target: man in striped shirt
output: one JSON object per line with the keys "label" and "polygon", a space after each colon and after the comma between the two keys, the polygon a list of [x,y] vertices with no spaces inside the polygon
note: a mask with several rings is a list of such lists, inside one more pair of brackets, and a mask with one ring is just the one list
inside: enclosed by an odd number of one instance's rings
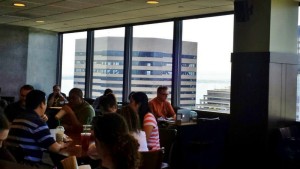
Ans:
{"label": "man in striped shirt", "polygon": [[26,100],[26,112],[21,114],[16,118],[12,122],[10,130],[9,135],[6,142],[8,146],[20,146],[24,151],[25,155],[24,159],[25,163],[31,164],[37,166],[41,164],[43,153],[42,149],[47,149],[53,152],[58,152],[65,147],[65,143],[59,143],[55,142],[54,138],[51,136],[50,131],[46,123],[42,119],[44,115],[47,106],[46,103],[46,94],[39,90],[33,90],[28,93]]}

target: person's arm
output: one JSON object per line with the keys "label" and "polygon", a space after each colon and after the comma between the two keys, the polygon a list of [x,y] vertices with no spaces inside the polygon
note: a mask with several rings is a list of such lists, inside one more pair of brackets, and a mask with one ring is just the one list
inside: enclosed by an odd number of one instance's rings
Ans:
{"label": "person's arm", "polygon": [[51,107],[53,105],[55,97],[55,94],[53,93],[49,95],[47,103],[47,107]]}
{"label": "person's arm", "polygon": [[173,117],[175,121],[176,117],[176,114],[172,106],[169,102],[166,102],[167,114],[168,117]]}
{"label": "person's arm", "polygon": [[151,134],[154,127],[151,125],[144,125],[144,127],[143,128],[146,135],[146,140],[148,140],[149,139]]}
{"label": "person's arm", "polygon": [[67,145],[67,144],[63,142],[61,143],[54,142],[54,143],[50,145],[48,149],[49,151],[57,153],[58,152],[62,149],[68,146]]}

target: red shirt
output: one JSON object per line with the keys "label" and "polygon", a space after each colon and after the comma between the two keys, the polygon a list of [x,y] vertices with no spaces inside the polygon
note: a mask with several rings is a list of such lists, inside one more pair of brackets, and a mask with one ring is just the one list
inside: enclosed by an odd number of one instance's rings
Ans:
{"label": "red shirt", "polygon": [[172,117],[175,115],[175,112],[171,104],[167,101],[163,101],[163,102],[158,99],[156,96],[155,98],[149,101],[149,105],[151,112],[157,117],[155,118],[161,117],[165,118]]}

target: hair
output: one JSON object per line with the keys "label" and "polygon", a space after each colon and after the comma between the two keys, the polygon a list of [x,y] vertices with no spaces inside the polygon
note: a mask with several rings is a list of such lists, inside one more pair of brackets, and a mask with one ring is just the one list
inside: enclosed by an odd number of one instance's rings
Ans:
{"label": "hair", "polygon": [[117,109],[117,102],[116,98],[114,94],[111,93],[107,95],[102,98],[100,102],[99,100],[99,107],[105,112],[109,112],[109,108],[111,108],[115,106]]}
{"label": "hair", "polygon": [[0,108],[0,132],[1,130],[5,130],[9,129],[9,122],[4,113],[2,108]]}
{"label": "hair", "polygon": [[145,115],[149,112],[151,112],[148,104],[148,96],[143,92],[136,92],[132,95],[132,98],[138,105],[139,103],[139,107],[138,112],[141,126],[143,126],[143,120]]}
{"label": "hair", "polygon": [[80,97],[81,98],[83,98],[83,93],[81,89],[77,88],[74,88],[69,91],[69,96],[71,93],[76,95]]}
{"label": "hair", "polygon": [[98,141],[102,143],[111,156],[112,162],[115,166],[116,169],[134,169],[138,168],[140,161],[140,155],[138,151],[139,145],[137,140],[132,136],[129,133],[128,127],[123,117],[116,113],[109,113],[97,116],[93,119],[93,124],[92,122],[95,137]]}
{"label": "hair", "polygon": [[57,87],[61,88],[60,87],[60,85],[56,84],[52,87],[53,89],[53,90]]}
{"label": "hair", "polygon": [[130,99],[135,92],[133,91],[129,93],[131,94],[128,95],[128,100],[130,100]]}
{"label": "hair", "polygon": [[119,111],[119,113],[122,117],[123,116],[127,123],[129,131],[132,132],[139,132],[141,129],[140,120],[137,112],[136,112],[129,106],[126,106],[122,107],[121,111]]}
{"label": "hair", "polygon": [[109,94],[113,93],[112,89],[108,88],[104,91],[104,94],[103,95],[105,96]]}
{"label": "hair", "polygon": [[168,90],[168,87],[166,86],[159,86],[157,89],[157,93],[162,92],[160,91]]}
{"label": "hair", "polygon": [[46,103],[46,96],[45,92],[38,90],[33,90],[29,92],[26,97],[26,109],[29,110],[33,110],[37,108],[41,103]]}
{"label": "hair", "polygon": [[23,85],[20,89],[20,93],[22,90],[34,90],[34,87],[32,85],[26,84],[27,85]]}

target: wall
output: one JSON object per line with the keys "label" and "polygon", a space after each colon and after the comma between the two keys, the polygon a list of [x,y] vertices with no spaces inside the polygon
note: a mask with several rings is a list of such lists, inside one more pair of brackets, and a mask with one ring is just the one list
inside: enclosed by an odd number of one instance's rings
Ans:
{"label": "wall", "polygon": [[19,89],[23,84],[32,84],[35,88],[43,90],[47,93],[51,92],[53,84],[55,84],[57,55],[57,48],[58,42],[57,37],[57,33],[35,29],[31,29],[24,27],[14,26],[0,25],[0,52],[1,50],[0,59],[0,85],[1,91],[0,95],[5,96],[14,96],[17,101],[18,97]]}

